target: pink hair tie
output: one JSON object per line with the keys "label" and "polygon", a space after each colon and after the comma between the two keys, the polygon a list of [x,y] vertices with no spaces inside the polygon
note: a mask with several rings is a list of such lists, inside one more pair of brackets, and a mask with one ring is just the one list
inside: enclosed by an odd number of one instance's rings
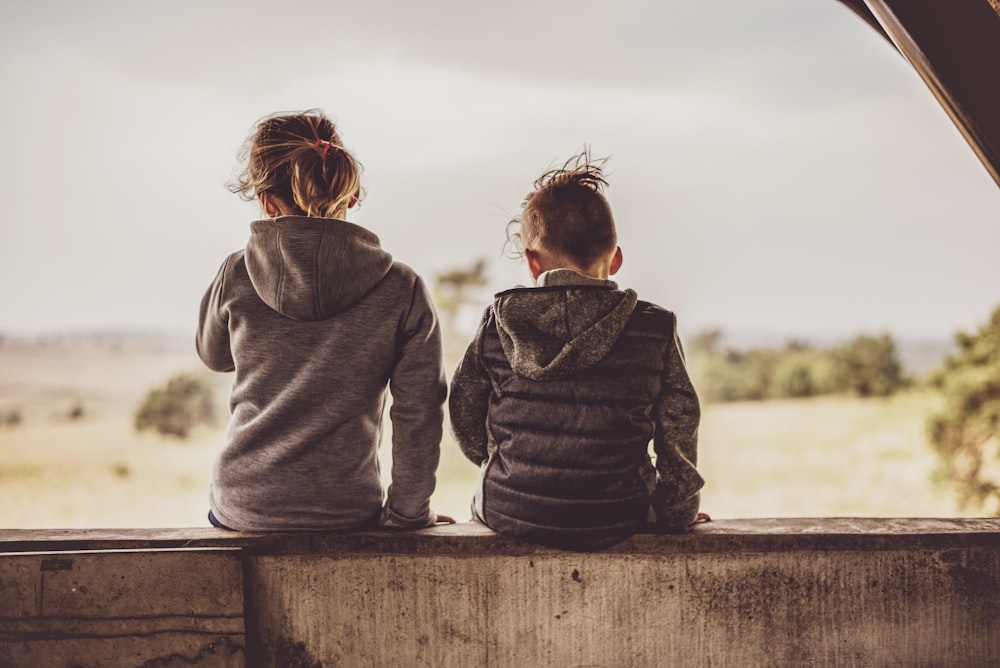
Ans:
{"label": "pink hair tie", "polygon": [[331,141],[327,140],[318,139],[316,142],[316,146],[325,145],[322,154],[322,158],[325,159],[328,152],[332,145],[333,145]]}

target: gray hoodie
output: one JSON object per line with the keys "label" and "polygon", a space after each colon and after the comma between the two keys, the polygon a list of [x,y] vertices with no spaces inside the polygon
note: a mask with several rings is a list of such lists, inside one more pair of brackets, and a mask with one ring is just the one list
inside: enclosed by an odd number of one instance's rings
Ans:
{"label": "gray hoodie", "polygon": [[[344,529],[373,524],[385,504],[385,516],[399,526],[417,527],[433,521],[428,502],[434,488],[446,391],[437,318],[423,282],[411,268],[394,261],[369,230],[340,220],[288,216],[253,222],[247,248],[228,257],[202,300],[196,347],[203,362],[215,371],[235,371],[230,396],[231,417],[224,447],[214,465],[209,505],[218,521],[231,528],[244,531]],[[386,495],[382,487],[377,457],[387,385],[392,395],[392,481]]]}

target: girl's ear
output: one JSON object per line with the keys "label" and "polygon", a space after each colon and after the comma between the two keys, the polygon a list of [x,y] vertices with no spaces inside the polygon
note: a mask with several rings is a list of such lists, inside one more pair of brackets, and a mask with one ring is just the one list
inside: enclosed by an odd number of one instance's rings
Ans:
{"label": "girl's ear", "polygon": [[276,218],[280,214],[280,210],[273,198],[272,198],[266,194],[260,194],[259,199],[262,210],[267,217],[272,218]]}
{"label": "girl's ear", "polygon": [[609,275],[613,275],[617,273],[621,266],[623,262],[623,256],[621,248],[617,247],[610,266],[609,269]]}
{"label": "girl's ear", "polygon": [[354,208],[357,204],[360,198],[360,191],[356,190],[349,200],[347,208],[350,209]]}

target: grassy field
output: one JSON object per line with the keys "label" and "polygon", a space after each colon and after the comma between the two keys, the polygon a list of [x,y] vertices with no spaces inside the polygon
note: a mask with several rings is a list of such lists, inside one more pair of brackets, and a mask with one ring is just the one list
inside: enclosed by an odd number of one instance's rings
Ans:
{"label": "grassy field", "polygon": [[[20,413],[20,424],[0,427],[0,528],[106,528],[204,526],[211,464],[222,440],[222,427],[202,430],[186,441],[133,432],[131,416],[147,391],[175,372],[199,369],[191,351],[150,344],[123,346],[106,342],[60,343],[41,346],[5,342],[0,347],[0,416]],[[834,398],[711,405],[704,408],[699,467],[707,481],[702,500],[703,509],[715,518],[836,516],[939,517],[976,515],[975,510],[958,510],[952,492],[931,482],[936,460],[924,437],[924,422],[939,398],[929,392],[911,392],[884,400]],[[443,446],[438,489],[432,501],[435,510],[466,520],[468,501],[478,473],[447,436]]]}

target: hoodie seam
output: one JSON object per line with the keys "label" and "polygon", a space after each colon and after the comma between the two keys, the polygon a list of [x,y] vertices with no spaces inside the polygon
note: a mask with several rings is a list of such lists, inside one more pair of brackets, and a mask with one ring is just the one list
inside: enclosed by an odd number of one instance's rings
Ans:
{"label": "hoodie seam", "polygon": [[[491,365],[486,363],[485,348],[485,341],[486,337],[482,336],[479,341],[478,352],[479,362],[485,370],[489,379],[495,395],[499,398],[505,395],[499,376]],[[490,310],[490,317],[492,321],[492,326],[496,334],[498,341],[500,340],[500,331],[499,322],[495,307],[491,305]],[[489,323],[483,326],[483,333],[485,333]],[[490,428],[488,423],[487,428],[488,436],[490,433]]]}
{"label": "hoodie seam", "polygon": [[393,353],[393,359],[391,375],[394,375],[396,367],[402,359],[404,349],[411,336],[410,320],[415,308],[419,283],[415,278],[409,286],[409,299],[399,316],[396,325],[395,345]]}
{"label": "hoodie seam", "polygon": [[229,255],[226,259],[220,273],[220,277],[218,295],[218,300],[216,303],[216,308],[212,309],[214,318],[218,325],[228,329],[228,322],[223,319],[221,311],[226,288],[227,276],[230,270],[233,255]]}
{"label": "hoodie seam", "polygon": [[404,335],[408,337],[410,336],[409,327],[409,322],[412,314],[415,310],[418,296],[419,283],[415,278],[411,281],[410,290],[410,296],[403,322],[404,326]]}
{"label": "hoodie seam", "polygon": [[497,385],[493,378],[489,367],[485,362],[484,352],[485,334],[491,319],[495,319],[495,314],[491,305],[486,311],[482,322],[475,338],[476,350],[476,361],[485,372],[491,386],[495,392]]}
{"label": "hoodie seam", "polygon": [[320,238],[316,245],[313,267],[313,284],[314,306],[314,317],[318,319],[322,318],[323,314],[321,306],[320,289],[320,259],[327,231],[325,227],[320,228]]}
{"label": "hoodie seam", "polygon": [[286,260],[282,243],[282,228],[276,224],[275,242],[277,251],[281,261],[279,265],[279,270],[277,282],[277,287],[275,299],[276,311],[283,314],[283,286],[285,274],[285,268]]}

